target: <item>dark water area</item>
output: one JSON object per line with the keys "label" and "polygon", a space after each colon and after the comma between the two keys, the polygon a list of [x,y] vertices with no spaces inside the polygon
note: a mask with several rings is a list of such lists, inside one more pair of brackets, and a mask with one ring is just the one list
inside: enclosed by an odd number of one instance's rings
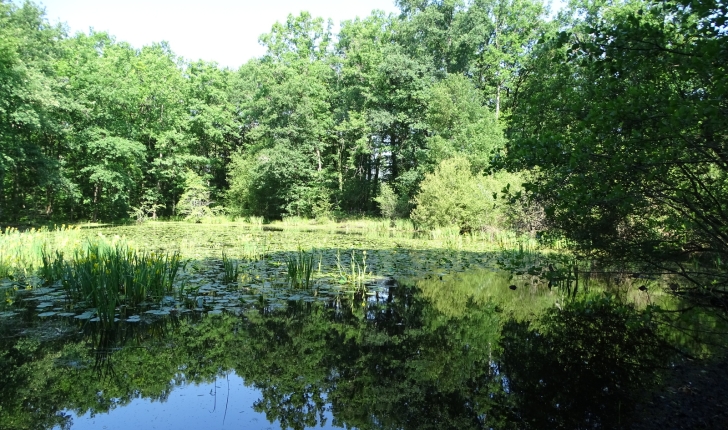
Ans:
{"label": "dark water area", "polygon": [[663,348],[652,323],[641,313],[605,294],[589,295],[523,318],[496,300],[480,300],[469,294],[436,294],[428,283],[389,286],[382,293],[334,296],[315,300],[259,300],[233,312],[146,314],[138,321],[119,321],[106,329],[92,322],[60,317],[41,319],[30,316],[0,320],[0,429],[69,429],[258,428],[463,429],[628,428],[634,408],[645,388],[654,381],[658,370],[669,366],[670,351]]}

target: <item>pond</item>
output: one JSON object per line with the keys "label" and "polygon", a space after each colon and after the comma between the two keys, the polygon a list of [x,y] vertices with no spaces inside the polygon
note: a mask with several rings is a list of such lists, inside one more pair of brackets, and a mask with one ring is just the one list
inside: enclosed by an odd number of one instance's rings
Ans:
{"label": "pond", "polygon": [[[0,427],[9,429],[162,428],[357,428],[361,429],[618,428],[628,422],[643,390],[652,384],[674,356],[675,345],[694,352],[704,346],[691,344],[677,333],[667,334],[650,308],[661,301],[663,308],[676,307],[651,284],[652,297],[629,282],[609,291],[595,281],[574,298],[573,292],[547,283],[541,277],[502,271],[504,250],[496,251],[479,242],[455,244],[414,238],[293,231],[270,232],[243,226],[158,225],[102,229],[93,235],[123,236],[134,246],[160,251],[179,250],[188,261],[177,282],[185,293],[168,296],[159,302],[116,308],[114,321],[103,325],[90,310],[68,300],[58,282],[20,290],[12,306],[4,308],[0,324]],[[309,288],[291,284],[285,259],[304,252],[315,261]],[[239,269],[234,280],[225,280],[222,250]]]}

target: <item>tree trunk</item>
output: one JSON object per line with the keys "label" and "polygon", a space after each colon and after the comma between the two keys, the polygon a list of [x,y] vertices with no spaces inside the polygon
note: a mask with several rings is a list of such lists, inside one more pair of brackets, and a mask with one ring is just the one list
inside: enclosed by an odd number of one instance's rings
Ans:
{"label": "tree trunk", "polygon": [[100,184],[96,182],[94,189],[94,199],[93,197],[94,209],[92,219],[93,222],[96,222],[98,213],[98,201],[100,190]]}
{"label": "tree trunk", "polygon": [[500,99],[501,87],[500,82],[499,82],[496,88],[496,98],[495,113],[495,117],[496,121],[497,121],[499,117],[500,105]]}
{"label": "tree trunk", "polygon": [[45,214],[48,216],[52,214],[53,210],[53,195],[54,195],[50,186],[46,187],[46,193],[47,203],[45,211]]}

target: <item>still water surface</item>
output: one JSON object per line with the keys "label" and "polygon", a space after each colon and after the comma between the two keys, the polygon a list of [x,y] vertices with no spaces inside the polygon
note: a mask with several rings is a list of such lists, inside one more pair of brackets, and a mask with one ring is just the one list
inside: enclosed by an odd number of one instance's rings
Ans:
{"label": "still water surface", "polygon": [[602,295],[564,305],[562,311],[539,304],[558,299],[558,293],[544,289],[510,291],[506,273],[480,272],[468,278],[436,279],[405,285],[390,285],[377,295],[345,295],[307,300],[263,300],[243,306],[238,312],[145,314],[139,322],[119,321],[112,330],[72,318],[51,318],[16,326],[6,320],[3,326],[2,394],[0,414],[5,428],[72,429],[257,428],[467,429],[506,428],[613,428],[627,419],[634,400],[662,352],[637,313]]}

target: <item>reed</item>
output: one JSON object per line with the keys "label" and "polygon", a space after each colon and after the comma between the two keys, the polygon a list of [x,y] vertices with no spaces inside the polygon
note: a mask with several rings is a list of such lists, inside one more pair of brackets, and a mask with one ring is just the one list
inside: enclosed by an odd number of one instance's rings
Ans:
{"label": "reed", "polygon": [[97,310],[97,315],[102,323],[113,322],[116,308],[120,305],[135,306],[147,301],[159,302],[166,296],[173,294],[177,273],[185,267],[186,263],[182,261],[179,252],[168,254],[159,254],[134,251],[125,246],[117,244],[113,246],[97,242],[89,242],[86,249],[76,249],[72,260],[65,260],[62,252],[58,251],[53,254],[43,250],[40,273],[44,280],[49,283],[60,281],[69,301],[82,303]]}
{"label": "reed", "polygon": [[302,288],[309,289],[311,285],[311,277],[313,272],[314,262],[313,264],[314,258],[313,252],[307,252],[299,248],[298,252],[286,257],[287,277],[291,286],[295,288]]}
{"label": "reed", "polygon": [[350,261],[347,268],[342,264],[341,259],[340,251],[337,249],[337,267],[339,274],[339,284],[346,284],[354,286],[357,290],[361,290],[365,288],[365,282],[369,275],[367,272],[368,267],[366,262],[367,258],[367,254],[366,250],[362,251],[360,258],[357,259],[356,251],[352,250]]}
{"label": "reed", "polygon": [[239,264],[235,261],[229,258],[223,249],[222,255],[223,271],[223,283],[227,283],[226,284],[235,282],[238,279],[240,272]]}

